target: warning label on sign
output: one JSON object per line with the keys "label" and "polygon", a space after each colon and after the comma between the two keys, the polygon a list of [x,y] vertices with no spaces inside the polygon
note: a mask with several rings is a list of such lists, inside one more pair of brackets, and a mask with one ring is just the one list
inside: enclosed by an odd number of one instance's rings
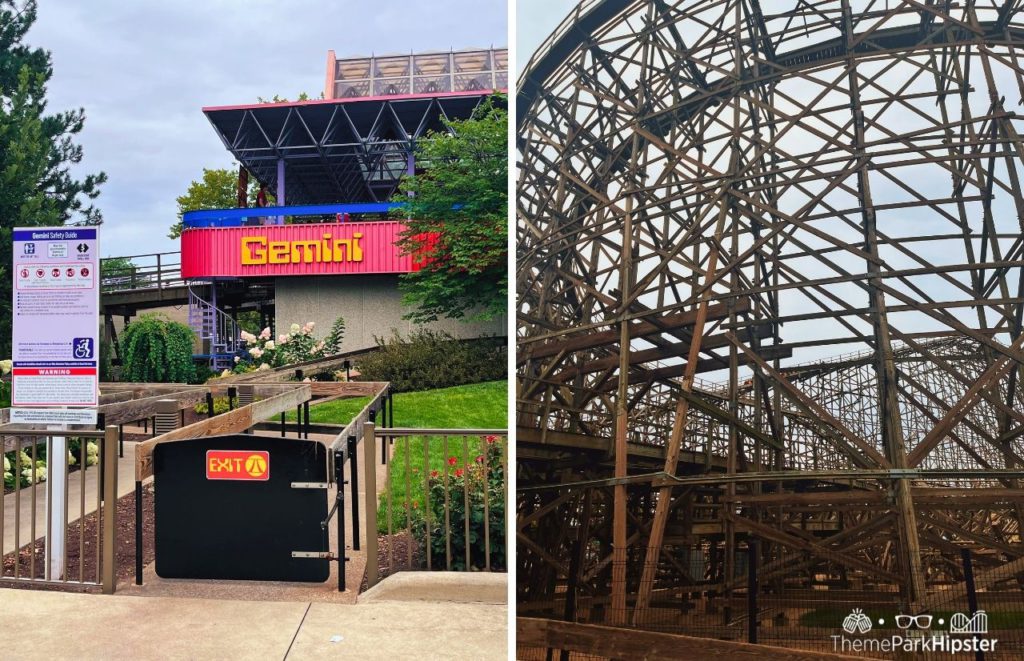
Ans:
{"label": "warning label on sign", "polygon": [[253,480],[264,481],[269,480],[269,451],[219,450],[208,450],[206,454],[206,477],[210,480]]}

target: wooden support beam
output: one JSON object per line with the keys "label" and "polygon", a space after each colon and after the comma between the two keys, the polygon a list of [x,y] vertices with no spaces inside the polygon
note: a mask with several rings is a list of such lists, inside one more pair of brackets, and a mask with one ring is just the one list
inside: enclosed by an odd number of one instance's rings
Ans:
{"label": "wooden support beam", "polygon": [[[985,590],[1000,582],[1012,579],[1017,576],[1024,573],[1024,557],[1021,557],[992,569],[975,573],[975,590]],[[966,584],[962,582],[952,588],[934,593],[923,600],[922,607],[931,610],[936,610],[951,606],[956,606],[963,603],[967,592]]]}
{"label": "wooden support beam", "polygon": [[[681,358],[688,354],[690,341],[684,341],[670,344],[666,346],[637,351],[629,351],[629,364],[634,365],[676,358]],[[596,372],[617,367],[619,363],[619,355],[613,355],[608,357],[587,361],[580,366],[566,369],[558,372],[550,377],[554,381],[566,382],[578,375]],[[708,336],[702,343],[702,350],[719,348],[728,346],[729,342],[724,333]],[[752,331],[744,331],[740,333],[741,337],[748,339],[753,336],[764,339],[772,336],[771,326],[766,325],[755,325]],[[709,366],[704,371],[709,371],[710,365],[715,359],[707,359]]]}
{"label": "wooden support beam", "polygon": [[801,409],[805,410],[813,418],[818,418],[836,432],[858,451],[844,450],[860,467],[872,467],[891,468],[891,463],[870,444],[839,421],[819,403],[789,382],[784,375],[770,366],[762,358],[741,342],[732,332],[727,334],[735,345],[755,364],[783,389]]}
{"label": "wooden support beam", "polygon": [[[907,458],[908,467],[916,467],[946,436],[950,430],[972,410],[982,398],[983,391],[995,387],[999,380],[1014,368],[1019,367],[1018,363],[1004,355],[1000,355],[949,410],[946,414],[914,449]],[[1015,351],[1021,349],[1024,344],[1024,335],[1020,335],[1009,347]]]}
{"label": "wooden support beam", "polygon": [[190,425],[169,432],[137,444],[135,452],[136,472],[136,480],[141,481],[153,475],[153,450],[157,444],[162,443],[244,431],[255,423],[280,413],[293,411],[296,406],[311,399],[309,384],[295,384],[293,389],[274,396]]}
{"label": "wooden support beam", "polygon": [[157,402],[164,400],[172,400],[177,402],[179,409],[188,408],[205,401],[206,388],[200,387],[174,392],[169,392],[127,401],[122,401],[101,405],[96,409],[105,416],[106,424],[111,425],[128,423],[150,417],[157,412]]}
{"label": "wooden support beam", "polygon": [[[517,358],[517,362],[553,356],[561,352],[571,352],[618,344],[621,338],[619,330],[609,330],[571,337],[526,348]],[[665,329],[676,329],[695,325],[699,312],[694,310],[662,316],[658,324],[645,321],[630,324],[630,338],[635,339],[661,333]],[[727,317],[729,313],[727,304],[722,303],[707,306],[706,319],[716,320]],[[737,304],[737,312],[746,312],[751,304],[745,299],[738,299]]]}
{"label": "wooden support beam", "polygon": [[618,659],[645,659],[649,661],[666,661],[691,658],[712,659],[748,659],[762,661],[830,661],[850,660],[854,658],[842,655],[768,646],[631,629],[520,617],[516,619],[516,644],[521,647],[563,650],[591,657]]}
{"label": "wooden support beam", "polygon": [[[637,380],[645,380],[649,381],[658,380],[665,381],[684,376],[688,369],[686,363],[651,369],[639,368],[633,368]],[[724,358],[701,358],[697,362],[695,373],[700,374],[729,368],[729,361]],[[792,349],[785,346],[768,346],[760,349],[757,353],[765,360],[772,360],[778,358],[787,358],[792,356]],[[615,385],[610,383],[598,391],[609,392],[615,389]],[[738,365],[747,365],[751,363],[749,359],[741,356],[738,360]],[[555,378],[561,376],[556,374]]]}
{"label": "wooden support beam", "polygon": [[794,549],[812,554],[822,559],[840,564],[863,571],[898,585],[902,579],[899,575],[885,570],[874,564],[856,557],[840,552],[804,538],[789,534],[778,528],[758,522],[733,514],[727,510],[723,510],[723,518],[730,520],[739,528],[746,530],[759,538],[773,541],[777,543]]}

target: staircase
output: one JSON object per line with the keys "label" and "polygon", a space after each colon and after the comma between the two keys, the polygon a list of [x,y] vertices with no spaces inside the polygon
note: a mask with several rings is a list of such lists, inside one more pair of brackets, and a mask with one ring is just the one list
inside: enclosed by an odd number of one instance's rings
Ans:
{"label": "staircase", "polygon": [[234,366],[234,357],[243,347],[238,326],[229,315],[194,293],[190,286],[189,293],[188,323],[190,327],[195,331],[202,342],[208,342],[209,353],[199,355],[209,358],[210,369],[219,372]]}

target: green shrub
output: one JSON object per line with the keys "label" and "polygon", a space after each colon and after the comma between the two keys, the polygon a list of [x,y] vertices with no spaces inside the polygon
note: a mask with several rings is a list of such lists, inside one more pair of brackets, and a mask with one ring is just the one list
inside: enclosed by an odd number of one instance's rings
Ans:
{"label": "green shrub", "polygon": [[121,344],[123,355],[122,379],[131,382],[174,382],[189,383],[195,380],[195,368],[192,357],[194,333],[189,327],[156,314],[145,314],[129,324],[122,333]]}
{"label": "green shrub", "polygon": [[345,330],[345,321],[343,317],[339,315],[333,324],[328,334],[324,339],[323,355],[328,356],[340,353],[343,341]]}
{"label": "green shrub", "polygon": [[211,378],[217,374],[211,370],[208,363],[203,362],[195,365],[195,374],[194,379],[189,383],[198,384],[204,384]]}
{"label": "green shrub", "polygon": [[[214,415],[219,415],[230,410],[229,405],[228,397],[215,397],[213,400]],[[207,403],[205,401],[198,404],[194,407],[194,411],[198,414],[205,415],[208,413]]]}
{"label": "green shrub", "polygon": [[459,340],[447,333],[420,328],[403,340],[397,331],[388,339],[376,338],[378,350],[358,360],[356,368],[360,373],[360,381],[389,381],[396,392],[408,392],[435,389],[504,379],[507,375],[507,347],[504,339],[491,337],[474,340]]}
{"label": "green shrub", "polygon": [[101,382],[109,382],[113,380],[112,375],[112,359],[111,355],[112,349],[111,343],[103,338],[100,343],[99,362],[99,378]]}

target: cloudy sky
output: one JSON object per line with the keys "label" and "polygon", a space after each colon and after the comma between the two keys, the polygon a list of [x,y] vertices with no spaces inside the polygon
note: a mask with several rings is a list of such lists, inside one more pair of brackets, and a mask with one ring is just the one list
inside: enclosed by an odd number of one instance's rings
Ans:
{"label": "cloudy sky", "polygon": [[515,55],[517,72],[521,71],[535,50],[577,3],[577,0],[518,0],[516,7],[516,51]]}
{"label": "cloudy sky", "polygon": [[333,48],[339,57],[507,45],[507,9],[504,0],[287,0],[187,0],[179,2],[100,0],[39,0],[39,18],[27,37],[30,44],[51,50],[55,69],[48,96],[51,111],[84,106],[87,119],[80,141],[84,148],[83,172],[105,171],[110,178],[97,202],[105,217],[102,253],[108,256],[178,250],[177,242],[166,238],[167,229],[176,219],[175,199],[207,167],[229,167],[233,162],[201,111],[202,106],[248,103],[277,94],[291,99],[304,90],[316,97],[324,88],[326,52]]}

